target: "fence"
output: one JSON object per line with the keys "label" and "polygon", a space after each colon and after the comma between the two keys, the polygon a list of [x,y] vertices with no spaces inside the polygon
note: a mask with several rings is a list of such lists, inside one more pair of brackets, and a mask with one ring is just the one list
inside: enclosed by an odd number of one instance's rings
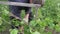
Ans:
{"label": "fence", "polygon": [[[4,1],[0,1],[0,4],[9,5],[20,6],[30,7],[34,7],[35,9],[35,14],[36,12],[35,17],[35,19],[38,15],[38,8],[42,6],[39,4],[32,4],[26,3],[14,2]],[[14,14],[13,16],[20,20],[21,20],[23,19],[16,17]]]}
{"label": "fence", "polygon": [[[20,6],[30,7],[34,7],[35,9],[35,14],[36,12],[35,17],[37,19],[36,17],[38,16],[38,8],[42,6],[39,4],[32,4],[26,3],[14,2],[4,1],[0,1],[0,4],[9,5]],[[22,20],[23,19],[19,18],[14,15],[11,15],[17,18],[18,19]],[[24,22],[25,22],[25,21],[24,20]],[[2,34],[3,34],[3,33],[2,32]],[[7,33],[6,32],[6,34],[7,34]]]}

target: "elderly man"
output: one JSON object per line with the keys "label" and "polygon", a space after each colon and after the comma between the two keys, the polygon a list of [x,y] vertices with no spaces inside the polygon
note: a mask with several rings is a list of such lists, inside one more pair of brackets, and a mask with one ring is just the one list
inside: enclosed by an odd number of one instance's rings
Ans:
{"label": "elderly man", "polygon": [[[31,7],[18,6],[11,6],[10,4],[9,8],[11,12],[11,13],[20,18],[21,16],[20,17],[21,10],[25,10],[26,15],[24,19],[26,22],[30,22],[31,21],[33,16],[32,17]],[[44,3],[44,0],[9,0],[7,1],[15,2],[28,3],[41,4],[41,7]],[[10,16],[10,19],[13,19],[14,17],[15,16]]]}
{"label": "elderly man", "polygon": [[[24,6],[12,6],[10,5],[9,8],[12,14],[14,14],[17,17],[21,18],[20,13],[21,13],[21,10],[25,10],[25,12],[26,14],[24,19],[26,22],[30,22],[32,20],[33,16],[32,16],[31,7],[24,7]],[[21,2],[21,3],[34,3],[34,4],[41,4],[41,6],[43,6],[44,0],[7,0],[12,2]],[[12,26],[12,29],[14,29],[14,28],[19,28],[19,26],[15,26],[16,25]],[[10,18],[12,20],[13,18],[15,18],[14,16],[10,16]],[[23,29],[23,26],[22,29]],[[13,25],[13,24],[12,24]],[[15,27],[14,26],[15,26]],[[21,29],[21,28],[20,29]]]}
{"label": "elderly man", "polygon": [[[33,16],[32,17],[31,7],[27,7],[21,6],[15,6],[9,5],[9,9],[11,12],[13,14],[17,17],[21,18],[20,14],[21,12],[21,10],[25,10],[26,15],[24,19],[25,20],[27,21],[25,22],[30,22],[31,21]],[[26,3],[30,3],[30,0],[9,0],[7,1],[16,2]],[[11,21],[13,18],[14,20],[14,16],[10,16]],[[12,28],[14,28],[13,25]]]}

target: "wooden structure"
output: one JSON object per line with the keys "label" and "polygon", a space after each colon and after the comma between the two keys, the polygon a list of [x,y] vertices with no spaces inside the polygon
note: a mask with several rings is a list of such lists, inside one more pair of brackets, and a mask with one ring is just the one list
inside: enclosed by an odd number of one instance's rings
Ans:
{"label": "wooden structure", "polygon": [[[38,8],[42,6],[39,4],[34,4],[30,3],[32,4],[26,3],[14,2],[4,1],[0,1],[0,4],[9,5],[20,6],[30,7],[34,7],[35,9],[35,14],[36,12],[35,17],[35,19],[38,15]],[[17,17],[14,15],[13,16],[20,20],[23,20],[21,18]]]}
{"label": "wooden structure", "polygon": [[[35,14],[36,12],[35,17],[37,19],[36,17],[38,16],[38,8],[42,6],[39,4],[32,4],[26,3],[14,2],[4,1],[0,1],[0,4],[9,5],[20,6],[30,7],[34,7],[35,9]],[[17,17],[14,15],[12,15],[18,19],[23,20],[21,18]]]}

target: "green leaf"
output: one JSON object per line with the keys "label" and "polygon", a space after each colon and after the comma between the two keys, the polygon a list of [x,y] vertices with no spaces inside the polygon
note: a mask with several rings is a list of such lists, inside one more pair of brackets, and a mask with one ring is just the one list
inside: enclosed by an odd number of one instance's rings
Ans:
{"label": "green leaf", "polygon": [[36,31],[31,34],[41,34],[37,31]]}
{"label": "green leaf", "polygon": [[2,20],[0,16],[0,25],[2,25]]}
{"label": "green leaf", "polygon": [[10,34],[18,34],[18,30],[16,29],[12,29],[10,32]]}

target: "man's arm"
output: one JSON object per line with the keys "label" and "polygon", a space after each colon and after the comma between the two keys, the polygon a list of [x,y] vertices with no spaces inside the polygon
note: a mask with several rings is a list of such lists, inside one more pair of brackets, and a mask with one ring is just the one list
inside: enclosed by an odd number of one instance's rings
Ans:
{"label": "man's arm", "polygon": [[[29,17],[29,13],[27,13],[24,18],[23,20],[27,22],[28,24]],[[29,0],[30,3],[32,3],[32,0]]]}

